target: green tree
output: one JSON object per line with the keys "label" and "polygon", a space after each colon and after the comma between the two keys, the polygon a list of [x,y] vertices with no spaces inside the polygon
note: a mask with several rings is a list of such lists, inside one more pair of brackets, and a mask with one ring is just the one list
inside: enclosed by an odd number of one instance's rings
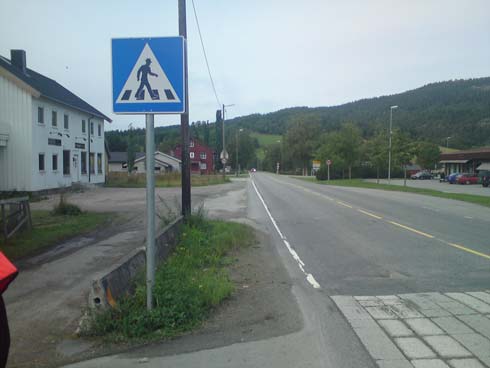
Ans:
{"label": "green tree", "polygon": [[422,168],[427,169],[433,169],[439,161],[441,152],[437,144],[425,141],[417,144],[416,150],[417,162]]}
{"label": "green tree", "polygon": [[351,123],[344,123],[342,127],[339,132],[337,145],[338,155],[341,157],[348,169],[349,179],[353,178],[352,177],[352,167],[358,163],[360,158],[362,141],[361,132],[359,128],[355,124]]}
{"label": "green tree", "polygon": [[376,168],[377,182],[379,183],[380,174],[380,170],[386,167],[388,163],[388,136],[386,130],[380,129],[371,139],[366,142],[364,149],[365,158],[370,164]]}
{"label": "green tree", "polygon": [[301,165],[302,169],[303,175],[307,175],[307,170],[317,145],[317,139],[319,131],[319,126],[315,123],[309,123],[304,120],[297,120],[291,124],[286,134],[285,139],[288,150],[292,158]]}

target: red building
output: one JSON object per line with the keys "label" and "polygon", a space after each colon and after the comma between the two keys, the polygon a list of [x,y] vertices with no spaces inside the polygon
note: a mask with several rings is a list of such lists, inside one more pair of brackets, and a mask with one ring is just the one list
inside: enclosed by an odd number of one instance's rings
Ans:
{"label": "red building", "polygon": [[[210,174],[214,173],[214,163],[213,159],[214,155],[214,151],[209,147],[203,144],[199,141],[191,137],[189,144],[189,151],[191,167],[191,174]],[[182,148],[180,144],[175,147],[175,148],[171,155],[180,159],[182,158]]]}

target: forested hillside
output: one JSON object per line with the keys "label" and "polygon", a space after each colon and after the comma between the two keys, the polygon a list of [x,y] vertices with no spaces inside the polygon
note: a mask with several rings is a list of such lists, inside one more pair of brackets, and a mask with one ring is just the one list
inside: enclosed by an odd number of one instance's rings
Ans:
{"label": "forested hillside", "polygon": [[459,148],[486,145],[490,144],[490,77],[466,80],[457,80],[430,84],[417,89],[394,95],[365,99],[354,102],[332,107],[319,107],[315,108],[301,107],[289,108],[267,114],[255,114],[236,118],[228,122],[260,133],[277,134],[283,134],[287,131],[289,123],[301,120],[318,123],[324,131],[337,130],[343,122],[353,122],[361,128],[363,135],[369,137],[380,126],[387,126],[389,119],[389,107],[393,105],[399,106],[394,115],[394,126],[409,134],[412,138],[428,140],[443,145],[447,136],[451,136],[451,146]]}

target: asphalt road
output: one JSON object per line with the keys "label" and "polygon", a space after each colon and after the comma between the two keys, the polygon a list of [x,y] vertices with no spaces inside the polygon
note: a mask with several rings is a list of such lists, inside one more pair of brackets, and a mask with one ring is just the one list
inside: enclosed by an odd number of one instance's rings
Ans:
{"label": "asphalt road", "polygon": [[303,266],[329,295],[372,295],[434,291],[453,291],[486,289],[490,284],[490,242],[488,238],[490,216],[487,208],[461,202],[412,194],[364,189],[326,186],[286,177],[259,173],[254,175],[253,179],[279,229],[303,262]]}

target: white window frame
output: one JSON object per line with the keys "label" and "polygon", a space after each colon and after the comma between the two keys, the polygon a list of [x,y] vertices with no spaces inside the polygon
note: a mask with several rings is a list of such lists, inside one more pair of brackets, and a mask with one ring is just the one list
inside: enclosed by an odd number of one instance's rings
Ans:
{"label": "white window frame", "polygon": [[64,115],[63,113],[63,126],[64,130],[69,130],[69,116],[66,112]]}
{"label": "white window frame", "polygon": [[207,159],[207,155],[206,152],[201,152],[200,155],[200,159],[205,159],[203,160]]}
{"label": "white window frame", "polygon": [[193,159],[195,157],[194,152],[189,152],[190,158]]}
{"label": "white window frame", "polygon": [[[37,123],[40,125],[45,126],[45,119],[44,106],[38,106],[37,112],[38,110],[37,116],[38,114],[37,121],[38,119]],[[39,111],[42,110],[42,121],[39,121]]]}
{"label": "white window frame", "polygon": [[200,169],[203,170],[207,170],[207,163],[203,162],[205,163],[201,162],[200,165]]}
{"label": "white window frame", "polygon": [[[56,128],[57,130],[58,126],[58,115],[56,110],[52,110],[51,119],[51,126],[52,128]],[[56,117],[56,119],[54,119],[52,118]],[[57,121],[54,121],[55,120]]]}
{"label": "white window frame", "polygon": [[82,134],[86,134],[87,132],[86,120],[84,119],[82,119]]}
{"label": "white window frame", "polygon": [[101,137],[102,135],[102,127],[101,123],[98,123],[98,137]]}
{"label": "white window frame", "polygon": [[194,147],[195,145],[193,140],[192,139],[189,143],[189,147]]}

